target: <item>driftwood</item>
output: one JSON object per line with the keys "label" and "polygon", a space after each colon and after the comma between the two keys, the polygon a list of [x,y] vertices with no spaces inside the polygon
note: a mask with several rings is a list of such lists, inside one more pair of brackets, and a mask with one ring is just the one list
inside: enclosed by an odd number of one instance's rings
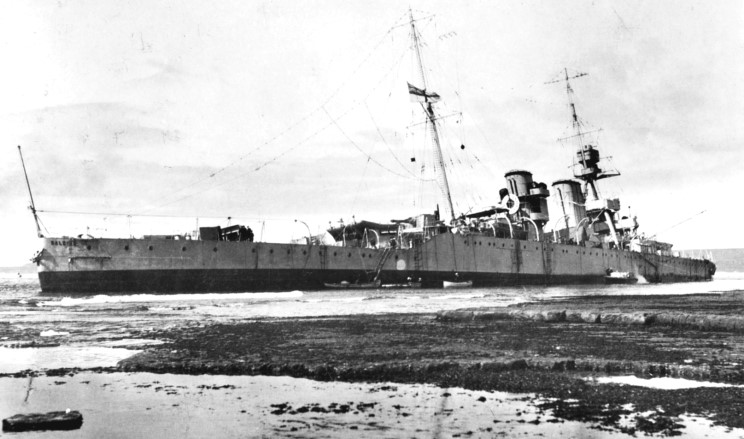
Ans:
{"label": "driftwood", "polygon": [[71,411],[59,411],[44,413],[18,414],[11,417],[7,418],[2,421],[2,430],[8,432],[15,432],[41,430],[71,430],[80,428],[83,422],[83,418],[81,413],[77,411]]}

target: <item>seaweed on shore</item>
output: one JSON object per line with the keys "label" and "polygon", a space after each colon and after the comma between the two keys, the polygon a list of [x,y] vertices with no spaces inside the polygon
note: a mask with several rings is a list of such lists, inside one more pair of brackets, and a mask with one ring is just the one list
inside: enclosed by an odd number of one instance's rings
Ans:
{"label": "seaweed on shore", "polygon": [[[721,357],[742,355],[737,349],[722,350],[720,346],[738,346],[724,334],[716,333],[717,343],[708,343],[696,333],[689,333],[666,327],[637,327],[519,321],[442,322],[429,315],[386,315],[321,318],[281,319],[174,329],[160,335],[172,342],[151,348],[120,363],[120,370],[166,373],[246,375],[281,375],[325,381],[425,383],[447,388],[454,387],[478,390],[536,394],[535,405],[561,419],[586,421],[596,427],[629,433],[638,432],[673,435],[681,428],[677,417],[685,413],[708,415],[717,423],[730,427],[744,428],[743,406],[740,388],[664,390],[588,382],[585,377],[598,374],[635,374],[641,376],[670,376],[744,383],[742,372]],[[627,404],[632,404],[635,411],[648,414],[628,420]],[[564,404],[576,400],[579,404]]]}

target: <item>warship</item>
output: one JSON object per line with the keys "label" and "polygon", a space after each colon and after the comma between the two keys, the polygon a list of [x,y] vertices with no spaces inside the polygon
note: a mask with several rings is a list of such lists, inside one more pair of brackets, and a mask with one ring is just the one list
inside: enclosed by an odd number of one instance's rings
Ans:
{"label": "warship", "polygon": [[[286,291],[295,289],[409,287],[482,287],[530,285],[633,283],[641,279],[650,282],[710,281],[715,272],[715,263],[705,259],[683,257],[672,251],[672,245],[640,235],[636,218],[622,213],[619,199],[601,197],[597,181],[620,175],[604,166],[596,142],[590,140],[578,117],[570,81],[585,74],[571,75],[564,69],[560,81],[565,82],[574,133],[566,139],[574,144],[572,176],[547,184],[536,181],[528,170],[513,170],[505,173],[505,187],[494,193],[492,206],[456,216],[440,144],[436,105],[441,97],[427,88],[415,20],[411,17],[410,26],[419,77],[407,86],[411,98],[421,109],[431,144],[443,208],[388,222],[358,221],[329,228],[328,233],[335,242],[322,241],[310,235],[292,243],[259,242],[248,225],[201,227],[190,233],[145,236],[139,238],[47,237],[41,231],[29,184],[30,206],[43,247],[35,256],[42,293],[50,294]],[[560,208],[551,229],[545,230],[550,218],[547,201],[550,196]]]}

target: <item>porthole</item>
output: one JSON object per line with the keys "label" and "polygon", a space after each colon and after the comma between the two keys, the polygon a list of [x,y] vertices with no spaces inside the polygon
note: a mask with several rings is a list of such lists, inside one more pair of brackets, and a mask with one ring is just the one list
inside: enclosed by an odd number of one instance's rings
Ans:
{"label": "porthole", "polygon": [[124,248],[125,251],[128,251],[129,250],[129,246],[127,245],[125,245]]}
{"label": "porthole", "polygon": [[154,247],[151,245],[147,248],[151,251],[152,251]]}
{"label": "porthole", "polygon": [[289,248],[287,251],[288,256],[290,254],[291,252],[291,251]]}
{"label": "porthole", "polygon": [[218,251],[217,247],[214,247],[213,250],[213,252],[217,252]]}
{"label": "porthole", "polygon": [[274,250],[272,249],[270,249],[270,254],[273,254]]}
{"label": "porthole", "polygon": [[348,253],[348,257],[351,257],[351,253]]}
{"label": "porthole", "polygon": [[251,251],[252,253],[256,253],[256,249],[254,247]]}
{"label": "porthole", "polygon": [[399,258],[399,256],[397,255],[395,255],[395,260],[398,260]]}
{"label": "porthole", "polygon": [[186,246],[182,247],[182,251],[186,251],[186,247],[184,247]]}
{"label": "porthole", "polygon": [[307,251],[305,250],[303,250],[303,255],[307,255]]}
{"label": "porthole", "polygon": [[86,250],[91,250],[91,246],[89,245],[88,244],[86,248],[88,249]]}
{"label": "porthole", "polygon": [[337,252],[334,252],[333,255],[334,257],[337,256]]}

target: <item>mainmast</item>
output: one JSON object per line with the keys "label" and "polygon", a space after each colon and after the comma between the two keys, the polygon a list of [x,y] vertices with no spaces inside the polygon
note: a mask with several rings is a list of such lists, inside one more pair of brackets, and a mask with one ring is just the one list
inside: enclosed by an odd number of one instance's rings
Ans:
{"label": "mainmast", "polygon": [[40,239],[43,235],[41,231],[32,193],[26,169],[21,150],[21,146],[18,144],[18,149],[27,187],[30,199],[30,204],[29,208],[33,215],[35,222],[37,231],[37,235]]}
{"label": "mainmast", "polygon": [[439,95],[427,91],[427,86],[420,48],[420,44],[411,9],[409,9],[410,20],[413,43],[416,55],[419,75],[419,84],[423,87],[419,88],[409,84],[409,93],[423,99],[420,103],[426,115],[435,150],[435,170],[440,181],[439,185],[443,195],[446,200],[452,222],[454,223],[455,215],[451,198],[451,194],[444,163],[436,121],[436,116],[432,104],[439,99]]}

